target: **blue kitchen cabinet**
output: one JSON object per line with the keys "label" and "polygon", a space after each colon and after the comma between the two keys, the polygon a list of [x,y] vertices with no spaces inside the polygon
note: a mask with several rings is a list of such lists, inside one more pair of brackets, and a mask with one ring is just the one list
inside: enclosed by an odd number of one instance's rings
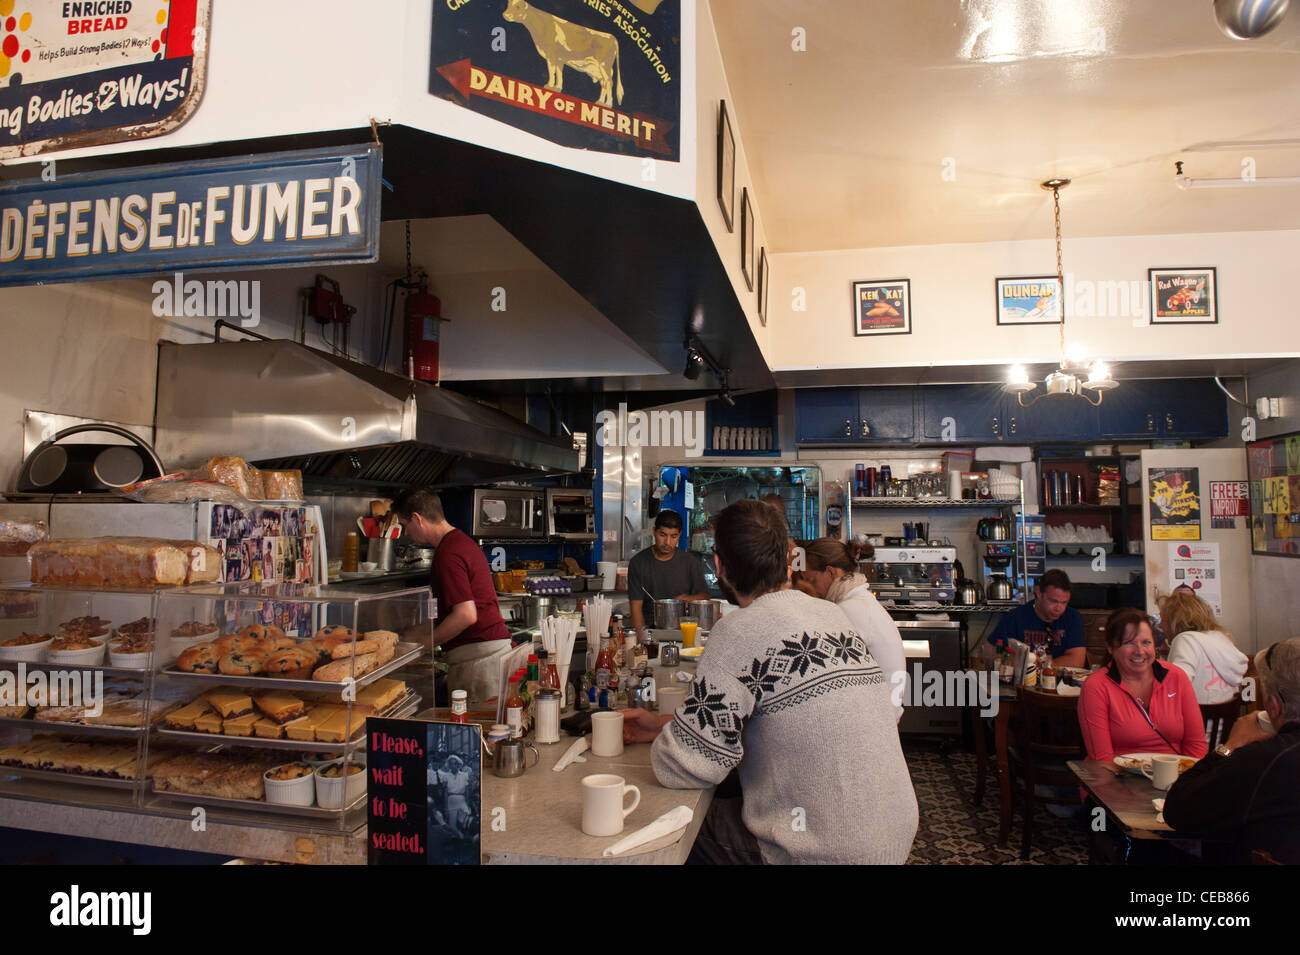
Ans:
{"label": "blue kitchen cabinet", "polygon": [[799,389],[795,396],[795,416],[796,444],[846,444],[857,443],[861,440],[856,437],[860,429],[858,421],[858,388],[833,388],[829,389]]}
{"label": "blue kitchen cabinet", "polygon": [[915,427],[915,389],[908,387],[880,387],[859,389],[858,432],[860,443],[912,443],[916,440]]}
{"label": "blue kitchen cabinet", "polygon": [[1225,437],[1228,433],[1228,415],[1227,400],[1212,379],[1148,379],[1121,381],[1120,386],[1106,394],[1098,411],[1099,430],[1102,437],[1112,439],[1183,440]]}
{"label": "blue kitchen cabinet", "polygon": [[[1082,398],[1063,396],[1042,397],[1028,408],[1020,406],[1015,395],[1010,395],[1006,398],[1004,441],[1019,443],[1056,442],[1085,442],[1095,440],[1098,434],[1098,409]],[[1025,395],[1028,404],[1033,393]],[[1041,387],[1037,393],[1042,394]]]}
{"label": "blue kitchen cabinet", "polygon": [[914,390],[910,387],[802,389],[796,393],[795,404],[796,443],[826,445],[909,444],[915,441]]}
{"label": "blue kitchen cabinet", "polygon": [[920,440],[926,443],[962,443],[999,441],[1006,440],[1007,415],[1006,396],[997,384],[927,386],[919,389]]}

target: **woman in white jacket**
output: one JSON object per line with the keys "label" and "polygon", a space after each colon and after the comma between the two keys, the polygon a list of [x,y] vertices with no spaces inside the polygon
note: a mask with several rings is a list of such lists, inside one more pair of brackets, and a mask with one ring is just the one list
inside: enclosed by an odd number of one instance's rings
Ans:
{"label": "woman in white jacket", "polygon": [[1191,680],[1199,704],[1225,703],[1236,693],[1248,667],[1248,659],[1234,644],[1230,635],[1218,623],[1210,606],[1193,592],[1178,590],[1165,598],[1161,606],[1161,623],[1166,633],[1175,635],[1170,645],[1168,662],[1183,669]]}
{"label": "woman in white jacket", "polygon": [[[871,592],[866,579],[858,570],[856,545],[848,545],[834,538],[820,538],[808,544],[804,551],[805,568],[797,574],[796,586],[813,596],[836,603],[854,625],[881,669],[897,700],[901,697],[903,685],[894,675],[907,672],[903,644],[896,625]],[[902,707],[896,704],[896,717],[901,718]]]}

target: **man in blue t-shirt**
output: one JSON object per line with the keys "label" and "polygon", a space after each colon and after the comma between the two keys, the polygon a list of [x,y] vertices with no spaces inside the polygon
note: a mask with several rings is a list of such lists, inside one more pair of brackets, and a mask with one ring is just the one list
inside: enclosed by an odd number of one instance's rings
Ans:
{"label": "man in blue t-shirt", "polygon": [[1058,568],[1046,571],[1034,586],[1035,599],[1005,614],[987,642],[1004,648],[1010,639],[1017,639],[1032,647],[1045,644],[1049,647],[1055,666],[1082,667],[1086,666],[1086,641],[1080,613],[1069,607],[1071,584],[1067,574]]}

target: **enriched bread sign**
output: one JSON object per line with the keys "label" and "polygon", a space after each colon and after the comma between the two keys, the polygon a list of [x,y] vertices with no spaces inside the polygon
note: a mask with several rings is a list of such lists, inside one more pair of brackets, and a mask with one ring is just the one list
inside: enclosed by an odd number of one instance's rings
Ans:
{"label": "enriched bread sign", "polygon": [[308,261],[316,265],[374,262],[378,255],[381,151],[377,144],[288,152],[72,175],[13,181],[0,186],[0,286],[160,273],[182,268],[267,267]]}
{"label": "enriched bread sign", "polygon": [[60,150],[156,136],[176,129],[194,113],[202,97],[206,74],[209,3],[205,0],[173,0],[155,3],[139,0],[0,0],[0,160]]}

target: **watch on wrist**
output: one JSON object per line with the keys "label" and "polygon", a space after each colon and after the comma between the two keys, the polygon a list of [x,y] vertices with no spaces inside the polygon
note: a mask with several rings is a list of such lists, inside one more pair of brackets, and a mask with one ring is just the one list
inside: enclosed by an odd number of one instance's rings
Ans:
{"label": "watch on wrist", "polygon": [[1233,751],[1232,749],[1228,747],[1226,743],[1220,743],[1215,748],[1215,753],[1220,756],[1226,757],[1230,756]]}

